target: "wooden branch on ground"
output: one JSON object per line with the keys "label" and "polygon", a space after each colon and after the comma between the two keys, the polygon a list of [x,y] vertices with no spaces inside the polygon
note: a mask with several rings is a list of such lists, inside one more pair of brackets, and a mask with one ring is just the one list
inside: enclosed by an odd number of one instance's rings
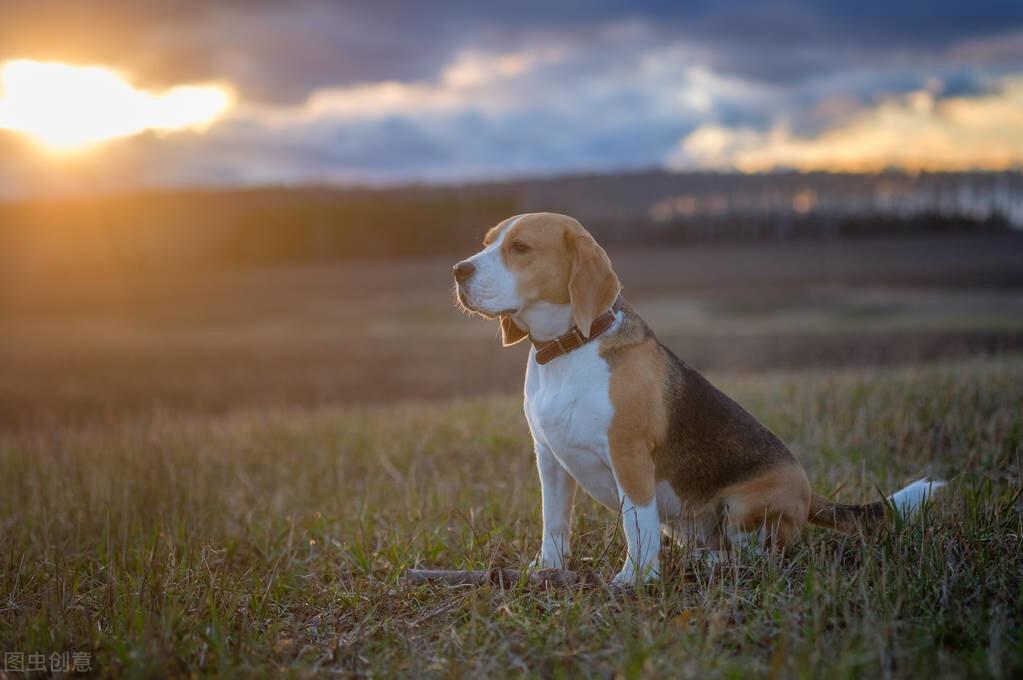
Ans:
{"label": "wooden branch on ground", "polygon": [[593,571],[574,571],[550,569],[524,572],[519,570],[494,568],[486,571],[435,570],[419,569],[408,569],[403,576],[404,580],[413,585],[433,584],[452,585],[469,585],[474,586],[493,585],[505,588],[513,587],[521,583],[524,576],[528,586],[548,586],[562,588],[604,586],[604,580]]}

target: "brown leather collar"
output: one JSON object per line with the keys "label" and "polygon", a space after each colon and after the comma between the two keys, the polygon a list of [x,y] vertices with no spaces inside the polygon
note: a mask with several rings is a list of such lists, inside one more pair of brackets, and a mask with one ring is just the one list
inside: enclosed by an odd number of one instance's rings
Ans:
{"label": "brown leather collar", "polygon": [[552,340],[540,343],[530,337],[530,341],[536,349],[535,358],[538,364],[543,365],[558,357],[577,349],[590,342],[604,333],[613,325],[617,313],[621,308],[621,297],[619,297],[610,309],[599,316],[592,322],[589,336],[584,338],[577,326],[573,326],[567,333]]}

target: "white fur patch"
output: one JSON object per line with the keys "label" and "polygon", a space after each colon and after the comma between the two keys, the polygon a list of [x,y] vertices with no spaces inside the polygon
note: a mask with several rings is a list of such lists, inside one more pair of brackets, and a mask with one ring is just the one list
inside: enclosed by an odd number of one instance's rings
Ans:
{"label": "white fur patch", "polygon": [[[652,580],[659,576],[658,558],[660,543],[659,497],[641,506],[635,505],[619,487],[612,468],[608,435],[614,412],[609,392],[611,372],[607,362],[599,354],[599,343],[589,343],[542,366],[535,362],[535,347],[531,350],[526,377],[524,410],[536,444],[543,496],[544,538],[538,563],[542,565],[562,564],[568,548],[563,545],[568,532],[563,528],[568,511],[568,496],[562,489],[559,471],[551,466],[549,456],[591,496],[614,512],[621,513],[629,553],[615,583],[633,585],[639,580]],[[533,314],[546,314],[552,334],[566,331],[555,327],[558,321],[570,325],[570,315],[553,307],[549,310],[535,310]]]}
{"label": "white fur patch", "polygon": [[536,442],[537,469],[541,480],[543,532],[541,550],[533,564],[533,568],[549,568],[566,569],[570,552],[571,516],[573,497],[574,481],[546,446]]}
{"label": "white fur patch", "polygon": [[622,499],[622,523],[628,549],[625,563],[619,573],[614,577],[613,582],[620,585],[636,585],[638,581],[648,582],[657,579],[660,575],[659,555],[660,543],[660,523],[656,499],[651,499],[646,505],[635,505],[619,485],[619,494]]}
{"label": "white fur patch", "polygon": [[538,445],[546,447],[563,467],[573,476],[584,490],[602,504],[616,512],[619,508],[618,491],[611,468],[607,434],[614,413],[609,394],[610,370],[605,360],[598,353],[598,343],[590,343],[543,366],[534,362],[535,349],[531,350],[526,376],[524,409],[531,432]]}
{"label": "white fur patch", "polygon": [[508,269],[501,254],[502,244],[506,236],[519,218],[512,219],[493,242],[481,251],[465,261],[475,266],[475,271],[471,277],[459,286],[470,308],[489,316],[493,316],[521,308],[522,302],[518,293],[517,280],[513,272]]}
{"label": "white fur patch", "polygon": [[902,489],[889,496],[889,500],[900,514],[905,517],[910,517],[929,499],[942,487],[946,485],[945,481],[923,478],[913,482]]}

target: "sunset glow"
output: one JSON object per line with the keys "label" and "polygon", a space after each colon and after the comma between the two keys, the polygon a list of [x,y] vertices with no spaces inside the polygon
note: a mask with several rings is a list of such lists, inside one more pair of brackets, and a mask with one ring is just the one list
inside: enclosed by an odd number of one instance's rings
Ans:
{"label": "sunset glow", "polygon": [[167,132],[185,129],[202,129],[224,114],[231,104],[231,93],[223,87],[212,85],[194,85],[178,86],[156,93],[135,88],[116,72],[97,66],[81,66],[13,59],[0,65],[0,128],[22,133],[48,149],[56,151],[75,151],[113,139],[137,134],[147,130]]}
{"label": "sunset glow", "polygon": [[1006,170],[1023,165],[1023,78],[1003,79],[994,91],[971,97],[956,97],[939,100],[926,90],[887,100],[816,136],[798,136],[781,125],[767,131],[706,125],[699,128],[682,141],[675,165],[680,168],[692,163],[702,167],[736,169],[747,172],[763,172],[778,167],[794,168],[802,171],[823,170],[858,172],[873,172],[892,167],[914,170]]}

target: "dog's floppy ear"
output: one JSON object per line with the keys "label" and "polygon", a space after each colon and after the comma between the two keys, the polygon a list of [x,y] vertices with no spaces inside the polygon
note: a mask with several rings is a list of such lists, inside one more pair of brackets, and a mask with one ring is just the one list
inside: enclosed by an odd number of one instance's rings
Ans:
{"label": "dog's floppy ear", "polygon": [[566,240],[571,259],[571,271],[569,283],[569,291],[573,320],[583,337],[589,337],[592,322],[613,305],[621,290],[621,285],[612,268],[611,263],[606,253],[589,234],[582,233],[566,232]]}
{"label": "dog's floppy ear", "polygon": [[516,344],[527,337],[528,333],[521,328],[512,320],[510,316],[502,315],[500,321],[502,341],[502,345],[506,347]]}

